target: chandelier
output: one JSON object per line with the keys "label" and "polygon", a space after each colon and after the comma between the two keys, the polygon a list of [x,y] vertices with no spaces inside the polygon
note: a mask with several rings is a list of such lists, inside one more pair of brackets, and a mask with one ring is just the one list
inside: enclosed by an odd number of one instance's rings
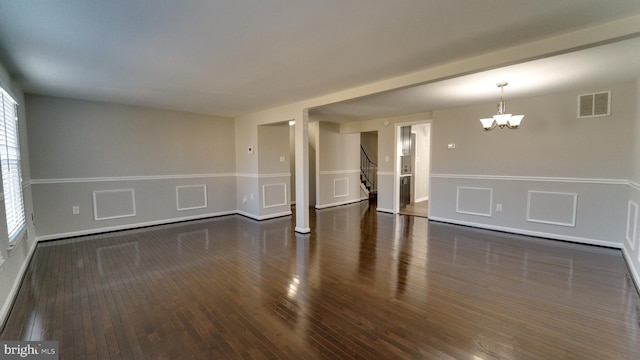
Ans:
{"label": "chandelier", "polygon": [[485,131],[489,131],[494,129],[497,126],[501,128],[516,129],[519,127],[524,115],[514,115],[506,113],[506,106],[503,97],[504,87],[509,84],[506,82],[501,82],[496,84],[501,90],[501,95],[500,100],[498,103],[498,110],[497,114],[490,118],[484,118],[480,120]]}

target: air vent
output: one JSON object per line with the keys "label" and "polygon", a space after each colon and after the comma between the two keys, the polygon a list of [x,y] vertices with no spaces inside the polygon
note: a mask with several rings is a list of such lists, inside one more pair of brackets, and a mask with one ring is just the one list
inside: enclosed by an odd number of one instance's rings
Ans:
{"label": "air vent", "polygon": [[578,95],[578,118],[606,116],[610,116],[610,105],[611,91],[606,92]]}

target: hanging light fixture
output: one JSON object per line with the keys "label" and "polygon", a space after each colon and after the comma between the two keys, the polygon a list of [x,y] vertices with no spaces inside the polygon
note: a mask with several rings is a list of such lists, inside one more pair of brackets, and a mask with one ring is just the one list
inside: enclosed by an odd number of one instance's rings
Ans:
{"label": "hanging light fixture", "polygon": [[485,131],[489,131],[494,129],[497,126],[501,128],[518,129],[524,116],[525,115],[514,115],[506,113],[506,106],[503,97],[504,87],[509,84],[506,82],[501,82],[496,84],[501,90],[501,95],[500,100],[498,104],[498,110],[497,114],[490,118],[484,118],[480,120]]}

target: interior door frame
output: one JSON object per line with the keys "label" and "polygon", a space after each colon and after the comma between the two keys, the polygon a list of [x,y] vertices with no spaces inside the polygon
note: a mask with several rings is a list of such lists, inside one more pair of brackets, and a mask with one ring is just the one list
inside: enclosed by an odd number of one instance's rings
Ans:
{"label": "interior door frame", "polygon": [[[431,119],[426,119],[422,120],[419,120],[408,122],[395,123],[394,150],[394,161],[393,202],[393,213],[398,214],[400,210],[400,184],[401,166],[400,157],[401,153],[400,148],[401,144],[400,140],[401,134],[401,128],[404,126],[410,126],[422,124],[432,124]],[[429,160],[429,175],[431,171],[431,159]],[[431,158],[432,151],[430,147],[429,152],[429,158]]]}

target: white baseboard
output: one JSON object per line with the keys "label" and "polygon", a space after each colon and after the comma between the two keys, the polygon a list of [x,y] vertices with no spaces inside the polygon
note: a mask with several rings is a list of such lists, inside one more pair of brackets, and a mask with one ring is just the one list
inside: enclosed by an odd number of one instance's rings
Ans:
{"label": "white baseboard", "polygon": [[206,218],[237,214],[237,211],[226,211],[224,212],[220,212],[184,217],[160,220],[140,223],[136,223],[116,226],[97,228],[79,231],[46,235],[36,237],[36,241],[45,241],[66,238],[80,236],[91,235],[101,233],[124,230],[128,230],[138,228],[157,225],[161,225],[184,221],[204,219]]}
{"label": "white baseboard", "polygon": [[308,228],[295,227],[295,232],[305,234],[307,234],[311,232],[311,229],[307,227]]}
{"label": "white baseboard", "polygon": [[634,265],[634,263],[632,259],[632,255],[628,253],[627,248],[623,246],[622,252],[627,264],[627,267],[635,284],[637,290],[640,292],[640,275]]}
{"label": "white baseboard", "polygon": [[284,216],[291,215],[291,211],[260,216],[242,211],[238,210],[234,210],[232,211],[228,211],[198,215],[194,216],[166,219],[140,223],[136,223],[117,226],[97,228],[72,232],[52,234],[36,237],[36,241],[46,241],[80,236],[91,235],[102,233],[140,228],[150,226],[170,224],[172,223],[216,217],[237,214],[257,220],[265,220]]}
{"label": "white baseboard", "polygon": [[531,236],[578,243],[622,249],[624,244],[604,240],[594,239],[550,233],[541,232],[515,228],[478,223],[463,221],[452,219],[430,216],[429,219],[435,221],[467,226],[484,229],[501,231],[511,233]]}
{"label": "white baseboard", "polygon": [[426,201],[430,198],[427,196],[425,197],[423,197],[415,199],[414,202],[421,202]]}
{"label": "white baseboard", "polygon": [[0,329],[4,327],[5,323],[8,319],[9,313],[14,302],[16,298],[26,272],[34,253],[37,246],[37,241],[34,241],[28,251],[28,253],[21,266],[4,303],[0,311]]}
{"label": "white baseboard", "polygon": [[285,216],[292,215],[292,211],[288,211],[266,215],[257,215],[238,210],[234,213],[256,220],[264,220],[276,218]]}
{"label": "white baseboard", "polygon": [[388,209],[377,207],[376,211],[377,210],[379,212],[389,213],[393,214],[395,213],[392,209]]}
{"label": "white baseboard", "polygon": [[363,200],[359,199],[353,199],[355,200],[351,200],[340,202],[334,203],[321,205],[317,205],[316,204],[315,209],[322,209],[344,205],[361,202]]}

